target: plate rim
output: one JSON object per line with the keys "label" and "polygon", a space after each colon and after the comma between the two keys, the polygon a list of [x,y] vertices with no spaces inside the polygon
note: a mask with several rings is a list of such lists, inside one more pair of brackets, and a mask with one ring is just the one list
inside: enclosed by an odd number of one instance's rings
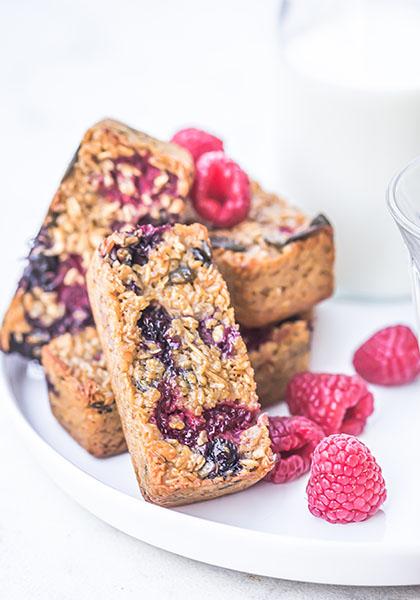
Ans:
{"label": "plate rim", "polygon": [[[298,537],[243,528],[239,526],[218,522],[144,502],[104,482],[81,468],[49,444],[32,426],[25,416],[14,393],[6,364],[16,357],[2,355],[0,385],[4,405],[9,416],[28,445],[34,448],[37,461],[54,483],[81,506],[108,524],[135,538],[170,552],[208,564],[263,576],[313,583],[363,586],[420,585],[420,541],[409,543],[384,541],[374,542],[345,541]],[[269,552],[273,551],[286,558],[286,566],[279,561],[278,570],[270,559],[263,565],[259,562],[248,565],[246,560],[241,568],[241,561],[226,558],[226,548],[219,559],[211,551],[207,558],[198,556],[193,544],[175,544],[170,540],[152,540],[150,535],[141,536],[111,519],[99,509],[94,509],[86,497],[91,493],[99,493],[101,499],[111,503],[117,502],[130,507],[130,511],[153,516],[153,520],[159,520],[179,531],[186,525],[189,530],[205,531],[213,539],[223,539],[223,545],[228,546],[235,538],[247,547],[241,555],[248,553],[257,559],[256,548],[265,548]],[[414,561],[416,567],[410,575],[402,576],[394,574],[396,560],[400,561],[402,567],[409,560]],[[372,559],[372,551],[375,557],[363,574],[355,577],[354,557],[358,557],[361,564]],[[305,556],[314,563],[306,566],[306,575],[296,568],[296,563],[302,564]],[[331,569],[330,559],[333,553],[339,569]],[[67,477],[79,487],[75,489],[65,481]],[[351,567],[342,569],[351,560]]]}

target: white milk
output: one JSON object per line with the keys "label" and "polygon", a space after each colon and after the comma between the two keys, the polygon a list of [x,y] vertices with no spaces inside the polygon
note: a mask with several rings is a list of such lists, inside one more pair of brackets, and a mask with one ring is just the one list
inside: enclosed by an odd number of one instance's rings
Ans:
{"label": "white milk", "polygon": [[346,295],[375,298],[390,298],[409,293],[409,280],[406,254],[395,226],[385,206],[385,193],[388,182],[395,172],[420,152],[420,5],[403,1],[400,6],[395,2],[364,2],[362,12],[357,11],[360,3],[348,3],[349,12],[311,24],[286,37],[283,42],[280,72],[279,143],[279,187],[296,202],[313,212],[323,211],[335,225],[338,252],[337,269],[339,292]]}

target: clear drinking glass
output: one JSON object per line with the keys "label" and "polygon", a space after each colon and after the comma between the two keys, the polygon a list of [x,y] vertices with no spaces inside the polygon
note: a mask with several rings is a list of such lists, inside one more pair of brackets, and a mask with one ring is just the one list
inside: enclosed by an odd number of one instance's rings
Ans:
{"label": "clear drinking glass", "polygon": [[416,306],[418,328],[420,324],[420,156],[407,165],[404,169],[393,178],[389,186],[387,199],[390,210],[398,226],[409,252],[411,260],[412,271],[413,293]]}

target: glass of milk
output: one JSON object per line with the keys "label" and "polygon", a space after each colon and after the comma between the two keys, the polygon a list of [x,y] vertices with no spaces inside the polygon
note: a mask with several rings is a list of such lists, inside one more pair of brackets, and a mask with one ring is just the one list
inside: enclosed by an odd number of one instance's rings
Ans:
{"label": "glass of milk", "polygon": [[399,228],[410,254],[412,266],[413,290],[417,310],[418,324],[420,326],[420,156],[414,160],[404,169],[392,179],[388,189],[388,203],[391,213],[395,220]]}
{"label": "glass of milk", "polygon": [[409,283],[407,255],[389,214],[384,207],[384,197],[387,183],[398,168],[420,153],[420,2],[414,0],[286,0],[282,3],[280,37],[278,132],[278,186],[292,200],[312,213],[324,212],[335,226],[337,247],[337,284],[339,293],[344,296],[372,299],[391,299],[409,294]]}

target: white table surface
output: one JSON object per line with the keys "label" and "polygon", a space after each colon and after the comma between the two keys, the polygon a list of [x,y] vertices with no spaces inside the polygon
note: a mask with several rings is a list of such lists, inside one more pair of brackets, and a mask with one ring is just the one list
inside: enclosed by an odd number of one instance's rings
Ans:
{"label": "white table surface", "polygon": [[[25,253],[25,243],[35,233],[49,201],[83,130],[104,115],[114,116],[164,138],[183,124],[196,123],[222,133],[228,141],[229,152],[269,186],[275,187],[277,175],[272,159],[275,142],[272,134],[275,111],[275,23],[278,7],[277,0],[222,0],[89,1],[75,0],[59,2],[22,0],[0,4],[0,119],[1,211],[0,226],[1,284],[0,309],[4,311],[21,267],[19,260]],[[286,599],[420,599],[420,588],[372,589],[342,588],[272,580],[223,570],[184,559],[131,539],[88,514],[53,485],[25,449],[0,407],[0,597],[8,600],[43,599],[173,598]]]}

